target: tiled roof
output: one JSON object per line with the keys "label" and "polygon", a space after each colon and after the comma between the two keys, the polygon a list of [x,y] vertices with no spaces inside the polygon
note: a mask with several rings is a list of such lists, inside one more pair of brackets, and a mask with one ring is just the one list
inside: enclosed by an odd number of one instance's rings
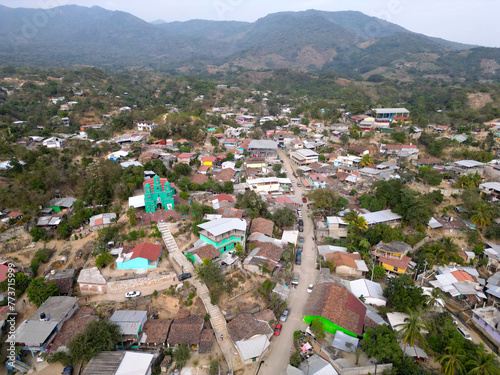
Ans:
{"label": "tiled roof", "polygon": [[176,318],[172,324],[170,330],[167,341],[168,345],[177,345],[183,342],[189,345],[198,345],[200,341],[201,332],[204,324],[204,318],[200,316],[189,316],[184,318]]}
{"label": "tiled roof", "polygon": [[164,344],[166,340],[172,321],[171,319],[150,319],[145,322],[143,329],[143,332],[146,336],[145,344]]}
{"label": "tiled roof", "polygon": [[209,353],[212,351],[214,342],[214,333],[212,329],[203,329],[201,334],[199,348],[199,352],[200,354]]}
{"label": "tiled roof", "polygon": [[191,179],[191,183],[195,183],[200,185],[204,183],[208,182],[209,178],[208,176],[198,173],[196,174],[189,179]]}
{"label": "tiled roof", "polygon": [[313,290],[306,307],[305,315],[316,316],[320,316],[357,335],[362,335],[364,322],[366,312],[366,307],[353,295],[345,288],[333,283],[319,283]]}
{"label": "tiled roof", "polygon": [[202,165],[198,168],[198,172],[206,172],[213,167],[210,166],[208,165]]}
{"label": "tiled roof", "polygon": [[221,214],[223,218],[242,218],[245,212],[245,211],[239,209],[228,207],[223,207],[216,211],[220,216]]}
{"label": "tiled roof", "polygon": [[361,260],[361,256],[359,254],[355,254],[339,252],[334,252],[325,255],[325,259],[327,260],[331,260],[335,263],[334,264],[335,267],[340,266],[345,266],[356,269],[358,268],[356,264],[355,260]]}
{"label": "tiled roof", "polygon": [[465,281],[475,281],[473,277],[466,272],[462,270],[459,270],[451,272],[453,276],[457,279],[458,282]]}
{"label": "tiled roof", "polygon": [[55,338],[53,342],[50,350],[54,352],[61,346],[67,346],[74,336],[78,334],[83,332],[89,322],[93,320],[98,318],[94,311],[91,307],[87,306],[82,306],[75,314],[75,315],[66,321],[59,332]]}
{"label": "tiled roof", "polygon": [[276,319],[276,317],[274,313],[271,309],[266,309],[254,314],[253,313],[254,318],[258,320],[268,322],[277,320]]}
{"label": "tiled roof", "polygon": [[159,257],[162,250],[162,246],[149,243],[143,243],[138,245],[130,251],[132,253],[130,260],[137,258],[142,258],[147,259],[153,261],[157,261]]}
{"label": "tiled roof", "polygon": [[23,215],[21,212],[13,211],[14,212],[10,212],[7,216],[11,218],[15,218],[19,217]]}
{"label": "tiled roof", "polygon": [[193,254],[195,254],[199,256],[201,260],[206,259],[213,259],[219,257],[220,255],[219,251],[216,250],[214,246],[209,244],[201,247],[191,252]]}
{"label": "tiled roof", "polygon": [[257,232],[270,236],[272,236],[273,233],[274,223],[273,221],[262,218],[256,218],[252,220],[252,221],[250,229],[250,233],[254,233]]}
{"label": "tiled roof", "polygon": [[202,157],[201,161],[204,162],[214,162],[216,161],[216,157],[214,156],[205,156],[207,157]]}
{"label": "tiled roof", "polygon": [[384,263],[391,266],[395,267],[399,269],[406,269],[412,259],[410,257],[404,256],[400,259],[396,258],[384,257],[382,256],[378,258],[379,263]]}
{"label": "tiled roof", "polygon": [[242,313],[244,314],[239,314],[227,324],[227,327],[230,335],[233,342],[244,340],[247,340],[256,335],[267,335],[272,334],[272,330],[268,324],[257,319],[251,314],[246,313]]}
{"label": "tiled roof", "polygon": [[276,263],[279,261],[284,251],[284,249],[270,242],[257,242],[256,244],[259,249],[256,255],[260,257],[263,257]]}
{"label": "tiled roof", "polygon": [[217,199],[219,202],[222,201],[234,202],[234,198],[230,195],[226,194],[220,194],[216,196],[215,199]]}
{"label": "tiled roof", "polygon": [[225,169],[224,169],[215,176],[215,178],[219,181],[226,182],[231,181],[234,177],[236,173],[236,171],[231,168],[227,168]]}

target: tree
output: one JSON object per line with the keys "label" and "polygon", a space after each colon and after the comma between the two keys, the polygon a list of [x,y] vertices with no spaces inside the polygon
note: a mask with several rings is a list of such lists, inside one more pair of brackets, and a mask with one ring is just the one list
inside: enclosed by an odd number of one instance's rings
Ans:
{"label": "tree", "polygon": [[201,279],[207,286],[209,288],[211,301],[212,304],[217,304],[219,298],[221,294],[229,290],[229,287],[225,278],[220,268],[217,263],[212,262],[208,259],[204,259],[202,265],[198,267],[197,271],[198,275]]}
{"label": "tree", "polygon": [[365,167],[372,164],[373,162],[372,158],[371,158],[370,154],[366,154],[362,156],[360,163],[363,167]]}
{"label": "tree", "polygon": [[[29,277],[24,273],[22,272],[17,272],[14,277],[15,283],[15,291],[16,297],[18,297],[23,294],[26,289],[29,285],[30,281]],[[4,281],[0,282],[0,292],[4,293],[8,291],[8,285],[9,287],[8,281],[10,280],[6,279]]]}
{"label": "tree", "polygon": [[68,346],[69,351],[69,355],[73,363],[82,361],[87,362],[100,352],[116,350],[116,345],[120,342],[121,338],[120,329],[118,325],[106,319],[97,319],[89,322],[86,326],[83,332],[74,336]]}
{"label": "tree", "polygon": [[397,339],[393,331],[389,329],[387,325],[378,325],[376,329],[368,328],[364,337],[361,342],[361,346],[367,355],[374,358],[379,362],[386,363],[391,363],[397,361],[401,356],[402,351],[398,344]]}
{"label": "tree", "polygon": [[358,211],[354,210],[350,210],[344,215],[343,219],[348,223],[358,230],[367,230],[368,226],[365,218],[361,216],[360,215]]}
{"label": "tree", "polygon": [[403,323],[402,323],[397,326],[398,330],[401,335],[403,343],[413,347],[416,341],[425,342],[425,339],[422,332],[424,331],[426,327],[420,313],[415,311],[408,308],[407,310],[409,317],[405,318]]}
{"label": "tree", "polygon": [[349,139],[349,135],[347,133],[343,133],[340,138],[340,140],[344,146],[345,145],[348,143]]}
{"label": "tree", "polygon": [[275,174],[275,175],[279,175],[281,171],[282,167],[282,164],[274,164],[272,169]]}
{"label": "tree", "polygon": [[178,163],[180,164],[176,164],[173,169],[178,175],[184,175],[186,176],[190,174],[192,170],[190,166],[188,164],[182,163]]}
{"label": "tree", "polygon": [[496,375],[500,374],[500,365],[495,354],[493,353],[487,353],[484,348],[480,348],[476,353],[478,355],[473,358],[469,359],[466,363],[466,367],[468,370],[467,375]]}
{"label": "tree", "polygon": [[98,268],[103,268],[109,263],[113,261],[114,259],[113,255],[109,253],[102,253],[104,254],[100,254],[96,259],[95,263]]}
{"label": "tree", "polygon": [[320,318],[316,318],[311,321],[311,325],[310,328],[313,333],[316,337],[317,338],[325,338],[326,336],[324,329],[324,324],[321,320]]}
{"label": "tree", "polygon": [[130,207],[127,211],[127,216],[129,220],[130,225],[133,226],[137,225],[137,218],[135,209],[132,207]]}
{"label": "tree", "polygon": [[51,296],[59,295],[59,290],[55,282],[53,281],[46,283],[43,277],[32,279],[26,291],[27,297],[29,301],[39,307]]}
{"label": "tree", "polygon": [[190,357],[190,350],[188,346],[185,342],[180,343],[176,349],[173,354],[173,358],[176,362],[176,366],[181,369],[189,359]]}
{"label": "tree", "polygon": [[260,195],[253,191],[245,191],[245,194],[239,194],[237,198],[236,208],[240,208],[246,210],[249,215],[252,219],[258,217],[264,217],[268,214],[267,208],[268,206],[266,201],[264,201]]}
{"label": "tree", "polygon": [[416,286],[414,282],[407,273],[396,278],[392,278],[387,282],[387,286],[384,290],[384,295],[388,300],[389,303],[394,307],[396,311],[405,312],[408,308],[415,311],[422,307],[425,301],[425,297],[423,294],[422,288]]}
{"label": "tree", "polygon": [[30,235],[31,235],[34,242],[38,242],[40,240],[48,240],[50,237],[47,231],[43,228],[39,227],[35,227],[30,231]]}
{"label": "tree", "polygon": [[331,216],[342,210],[349,202],[348,200],[342,197],[336,192],[332,190],[326,189],[317,189],[312,192],[308,194],[308,199],[312,201],[311,205],[313,209],[318,212],[323,216]]}
{"label": "tree", "polygon": [[472,216],[470,218],[472,222],[476,225],[482,226],[484,227],[490,224],[492,219],[494,215],[494,212],[492,208],[488,205],[484,203],[480,205],[472,212]]}
{"label": "tree", "polygon": [[230,152],[229,151],[226,155],[225,160],[228,161],[234,161],[234,154]]}
{"label": "tree", "polygon": [[272,219],[277,226],[281,228],[291,226],[295,223],[296,217],[295,212],[289,208],[287,207],[277,209],[274,213],[273,212]]}
{"label": "tree", "polygon": [[294,351],[290,357],[290,365],[298,368],[301,363],[302,363],[303,359],[302,357],[298,351]]}
{"label": "tree", "polygon": [[180,213],[180,214],[184,216],[189,214],[190,210],[191,212],[190,206],[184,203],[180,203],[175,205],[175,211]]}
{"label": "tree", "polygon": [[445,348],[446,353],[436,358],[441,365],[441,372],[446,375],[455,375],[458,371],[458,374],[466,374],[465,363],[466,357],[464,349],[460,346],[453,340],[450,345]]}
{"label": "tree", "polygon": [[427,296],[425,304],[425,308],[428,309],[433,309],[435,314],[437,310],[437,309],[440,305],[440,300],[442,299],[442,295],[440,289],[434,288],[433,288],[429,296]]}
{"label": "tree", "polygon": [[211,360],[210,365],[209,371],[209,375],[219,375],[219,363],[217,359],[213,359],[215,360]]}
{"label": "tree", "polygon": [[376,264],[374,267],[370,268],[366,276],[367,279],[370,279],[372,274],[373,271],[374,273],[373,277],[376,279],[381,279],[385,276],[386,272],[384,267]]}

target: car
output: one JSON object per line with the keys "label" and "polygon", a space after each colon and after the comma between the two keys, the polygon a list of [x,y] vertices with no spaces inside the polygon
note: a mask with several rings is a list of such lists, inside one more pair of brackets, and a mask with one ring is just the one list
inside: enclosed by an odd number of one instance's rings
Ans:
{"label": "car", "polygon": [[73,375],[73,367],[71,366],[66,366],[68,367],[64,367],[63,372],[60,374],[65,375]]}
{"label": "car", "polygon": [[470,335],[466,329],[460,326],[457,327],[457,328],[461,335],[467,340],[472,341],[472,339]]}
{"label": "car", "polygon": [[182,273],[184,274],[180,274],[178,278],[180,282],[181,281],[188,279],[192,277],[191,273]]}
{"label": "car", "polygon": [[287,309],[285,309],[280,317],[280,321],[282,322],[286,322],[287,319],[289,315],[290,311]]}
{"label": "car", "polygon": [[304,227],[301,225],[299,225],[299,232],[303,232],[304,231]]}
{"label": "car", "polygon": [[307,203],[307,199],[304,197],[303,196],[302,201],[303,203]]}
{"label": "car", "polygon": [[299,181],[297,184],[297,187],[301,187],[301,183]]}
{"label": "car", "polygon": [[299,242],[304,242],[305,241],[305,237],[303,235],[299,235]]}
{"label": "car", "polygon": [[302,218],[302,212],[300,209],[296,212],[298,213],[298,217],[301,218]]}
{"label": "car", "polygon": [[304,225],[303,219],[299,219],[298,221],[299,225]]}
{"label": "car", "polygon": [[298,177],[296,173],[294,172],[293,171],[293,176],[296,177]]}
{"label": "car", "polygon": [[291,282],[291,285],[298,286],[299,284],[299,274],[297,271],[294,275],[294,277]]}
{"label": "car", "polygon": [[297,249],[297,253],[298,251],[299,253],[303,251],[303,245],[298,245]]}
{"label": "car", "polygon": [[287,173],[287,169],[284,169],[284,173]]}
{"label": "car", "polygon": [[307,291],[308,293],[312,293],[313,287],[314,289],[314,284],[309,284]]}
{"label": "car", "polygon": [[274,331],[274,335],[279,336],[281,332],[282,328],[282,324],[278,323],[275,328]]}
{"label": "car", "polygon": [[301,254],[297,254],[295,261],[296,266],[297,265],[301,265]]}
{"label": "car", "polygon": [[290,181],[293,183],[295,183],[295,180],[293,179]]}
{"label": "car", "polygon": [[141,292],[139,291],[130,291],[125,294],[126,299],[127,298],[132,298],[137,297],[141,295]]}
{"label": "car", "polygon": [[305,193],[302,193],[301,196],[304,197],[305,197]]}

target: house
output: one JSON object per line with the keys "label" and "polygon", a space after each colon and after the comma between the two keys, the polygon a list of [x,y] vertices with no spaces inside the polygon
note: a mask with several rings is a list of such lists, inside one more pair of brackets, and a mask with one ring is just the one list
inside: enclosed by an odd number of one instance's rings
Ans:
{"label": "house", "polygon": [[51,270],[46,277],[46,283],[55,282],[58,288],[60,295],[70,295],[72,291],[72,288],[76,272],[76,268],[68,268],[70,269],[58,270]]}
{"label": "house", "polygon": [[355,278],[363,277],[368,270],[366,263],[362,259],[359,253],[354,253],[335,252],[324,255],[324,259],[327,261],[333,261],[335,268],[335,273],[340,276],[349,277],[357,277]]}
{"label": "house", "polygon": [[439,267],[437,276],[435,274],[435,280],[431,280],[429,283],[435,288],[441,289],[444,293],[448,293],[453,297],[466,300],[468,302],[473,305],[482,299],[486,300],[486,296],[482,291],[478,281],[479,273],[474,268],[468,267],[459,268],[453,267]]}
{"label": "house", "polygon": [[207,244],[207,245],[199,247],[189,250],[184,253],[187,258],[196,266],[201,265],[205,259],[212,260],[220,258],[221,254],[213,245]]}
{"label": "house", "polygon": [[90,222],[89,224],[91,228],[95,227],[102,228],[105,226],[109,225],[114,222],[116,222],[117,217],[116,213],[102,213],[104,214],[95,215],[90,218]]}
{"label": "house", "polygon": [[479,189],[484,192],[489,194],[500,195],[500,183],[498,182],[485,182],[487,183],[482,183],[479,185]]}
{"label": "house", "polygon": [[76,199],[71,197],[68,197],[64,198],[55,198],[51,200],[50,201],[48,207],[52,208],[54,212],[58,212],[70,209],[72,208],[74,203]]}
{"label": "house", "polygon": [[9,219],[18,220],[22,219],[24,213],[16,211],[13,211],[9,213],[8,212],[7,216]]}
{"label": "house", "polygon": [[62,328],[59,332],[50,346],[49,350],[51,353],[55,353],[59,351],[66,351],[68,350],[67,346],[71,341],[74,336],[81,333],[85,330],[87,324],[93,320],[98,319],[98,315],[97,315],[92,307],[86,306],[82,306],[76,313],[65,322]]}
{"label": "house", "polygon": [[238,181],[240,172],[235,170],[231,168],[225,168],[227,169],[223,169],[219,172],[214,174],[213,179],[220,183],[230,182],[235,183]]}
{"label": "house", "polygon": [[237,144],[237,143],[236,139],[232,138],[229,138],[224,141],[224,145],[226,148],[227,149],[231,149],[236,148]]}
{"label": "house", "polygon": [[273,331],[268,322],[264,319],[260,319],[254,315],[247,313],[239,314],[229,322],[228,321],[227,327],[229,334],[239,353],[244,363],[247,364],[254,362],[264,354],[270,344],[269,339],[273,336]]}
{"label": "house", "polygon": [[213,166],[215,162],[218,159],[214,156],[206,156],[201,158],[201,165],[204,166]]}
{"label": "house", "polygon": [[264,178],[256,178],[247,180],[248,187],[257,193],[261,193],[262,192],[267,193],[280,192],[280,182],[278,178],[274,177],[266,177]]}
{"label": "house", "polygon": [[191,183],[201,185],[207,182],[208,182],[209,178],[208,176],[198,173],[197,173],[192,177],[191,178]]}
{"label": "house", "polygon": [[321,189],[326,188],[327,184],[327,180],[326,179],[323,175],[319,174],[311,174],[307,177],[310,185],[313,189]]}
{"label": "house", "polygon": [[18,326],[15,332],[15,345],[20,347],[21,350],[31,351],[32,355],[37,352],[45,352],[50,345],[67,320],[74,315],[79,308],[77,297],[57,296],[52,296],[47,299],[30,317]]}
{"label": "house", "polygon": [[243,262],[243,268],[251,272],[260,274],[264,274],[264,270],[272,271],[279,266],[279,261],[284,251],[282,247],[275,244],[271,242],[257,242],[255,247],[245,259]]}
{"label": "house", "polygon": [[107,351],[99,353],[90,360],[81,373],[81,375],[128,375],[132,374],[137,375],[151,375],[155,356],[154,354],[134,351]]}
{"label": "house", "polygon": [[411,258],[406,256],[402,256],[401,258],[397,258],[380,256],[377,261],[387,270],[395,273],[402,274],[406,273],[407,269],[410,264],[412,260]]}
{"label": "house", "polygon": [[117,265],[117,269],[138,269],[157,268],[163,247],[161,245],[157,245],[150,243],[143,243],[138,245],[128,252],[129,253],[119,255],[116,261]]}
{"label": "house", "polygon": [[386,306],[387,300],[383,295],[383,291],[380,284],[363,278],[363,279],[354,280],[349,282],[349,289],[353,295],[354,295],[358,298],[363,298],[365,304],[373,305],[378,307],[382,306]]}
{"label": "house", "polygon": [[191,347],[197,347],[200,343],[201,336],[205,321],[203,316],[185,316],[181,315],[181,317],[175,318],[171,326],[167,341],[167,346],[174,348],[178,346],[179,344],[184,343]]}
{"label": "house", "polygon": [[441,159],[437,158],[421,158],[413,161],[413,164],[418,167],[427,166],[432,166],[439,165],[443,164],[443,161]]}
{"label": "house", "polygon": [[212,166],[206,165],[202,165],[198,168],[197,172],[201,174],[205,175],[212,170]]}
{"label": "house", "polygon": [[329,237],[347,238],[347,229],[348,223],[344,221],[342,217],[335,216],[331,216],[326,218],[326,220],[328,231]]}
{"label": "house", "polygon": [[483,169],[485,164],[474,160],[462,160],[454,162],[455,170],[459,172],[461,174],[473,174],[476,172],[481,173],[479,174],[483,173]]}
{"label": "house", "polygon": [[472,309],[472,320],[477,328],[493,341],[496,345],[500,345],[500,313],[499,309],[495,306],[487,306],[489,307],[478,308]]}
{"label": "house", "polygon": [[395,145],[385,144],[381,144],[380,151],[380,153],[391,155],[395,155],[399,157],[407,157],[418,154],[419,150],[416,145],[404,145],[399,144]]}
{"label": "house", "polygon": [[266,162],[265,158],[261,157],[257,157],[253,158],[250,158],[246,159],[245,164],[245,165],[247,169],[250,168],[261,169],[262,167],[266,167],[268,163]]}
{"label": "house", "polygon": [[102,275],[97,267],[86,269],[82,269],[78,277],[77,281],[80,292],[84,294],[101,293],[107,292],[107,284],[106,280]]}
{"label": "house", "polygon": [[375,245],[372,251],[375,256],[381,256],[395,258],[401,258],[407,255],[412,250],[412,246],[401,241],[393,241],[389,243],[385,243],[381,241],[376,245]]}
{"label": "house", "polygon": [[409,119],[410,113],[406,108],[373,108],[372,111],[373,116],[377,121],[382,122],[386,121],[390,122],[402,120],[402,121],[406,121]]}
{"label": "house", "polygon": [[272,237],[273,233],[274,226],[274,222],[271,220],[266,219],[262,218],[255,218],[254,220],[253,218],[250,228],[250,232],[251,234],[255,233],[259,233]]}
{"label": "house", "polygon": [[359,215],[366,220],[368,227],[373,226],[377,224],[385,224],[393,227],[397,226],[401,224],[401,216],[393,212],[389,209],[380,211]]}
{"label": "house", "polygon": [[301,374],[306,375],[337,375],[338,373],[332,365],[331,363],[321,357],[317,354],[313,354],[313,355],[306,359],[299,365],[298,369]]}
{"label": "house", "polygon": [[150,347],[163,347],[166,342],[172,321],[171,319],[148,319],[144,325],[140,342],[141,346]]}
{"label": "house", "polygon": [[177,162],[180,163],[186,164],[190,164],[195,155],[196,154],[188,153],[182,153],[177,156]]}
{"label": "house", "polygon": [[62,148],[64,145],[64,139],[56,137],[51,137],[42,141],[42,145],[48,148]]}
{"label": "house", "polygon": [[140,121],[136,123],[137,127],[138,130],[144,132],[152,132],[153,130],[154,129],[160,125],[156,123],[149,121]]}
{"label": "house", "polygon": [[246,221],[242,219],[230,218],[223,218],[214,220],[204,223],[198,225],[199,229],[200,239],[207,244],[213,245],[221,254],[234,248],[236,244],[240,244],[244,246],[245,242],[247,225]]}
{"label": "house", "polygon": [[310,296],[305,309],[304,321],[309,324],[315,319],[320,319],[323,323],[324,330],[333,334],[339,330],[353,337],[357,337],[362,335],[367,307],[345,288],[334,283],[329,282],[317,283]]}
{"label": "house", "polygon": [[277,155],[278,143],[272,140],[251,140],[248,146],[248,150],[250,157],[254,157],[276,158]]}
{"label": "house", "polygon": [[291,153],[290,156],[291,161],[295,163],[296,165],[301,166],[307,165],[313,163],[318,162],[319,155],[317,152],[310,150],[306,149],[302,149]]}
{"label": "house", "polygon": [[110,321],[118,325],[119,327],[123,342],[128,341],[134,342],[139,341],[140,335],[147,320],[147,311],[129,310],[116,310],[110,318]]}
{"label": "house", "polygon": [[117,161],[128,156],[130,152],[126,151],[120,151],[113,152],[107,155],[108,159],[115,161]]}
{"label": "house", "polygon": [[204,354],[211,353],[213,349],[214,343],[214,333],[213,329],[203,329],[200,337],[200,341],[198,351],[199,354]]}

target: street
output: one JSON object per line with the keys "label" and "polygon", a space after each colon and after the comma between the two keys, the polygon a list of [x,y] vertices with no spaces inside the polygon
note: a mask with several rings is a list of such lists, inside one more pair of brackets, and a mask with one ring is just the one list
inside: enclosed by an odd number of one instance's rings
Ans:
{"label": "street", "polygon": [[[306,330],[307,324],[302,320],[304,313],[304,309],[307,303],[309,295],[307,292],[308,285],[315,283],[319,272],[315,267],[315,245],[313,240],[314,232],[313,222],[309,217],[309,211],[304,203],[302,210],[304,225],[304,232],[300,234],[305,236],[304,249],[302,253],[302,263],[300,266],[294,265],[294,271],[299,273],[299,284],[291,293],[287,302],[290,309],[290,316],[284,324],[280,336],[274,336],[270,346],[269,350],[263,359],[264,363],[260,369],[259,374],[272,375],[284,374],[292,352],[293,338],[294,331],[299,330]],[[287,178],[298,180],[299,179],[292,176],[295,169],[284,152],[280,150],[279,153],[280,159],[284,161],[283,167],[287,170]],[[294,187],[296,197],[302,202],[303,187]]]}

